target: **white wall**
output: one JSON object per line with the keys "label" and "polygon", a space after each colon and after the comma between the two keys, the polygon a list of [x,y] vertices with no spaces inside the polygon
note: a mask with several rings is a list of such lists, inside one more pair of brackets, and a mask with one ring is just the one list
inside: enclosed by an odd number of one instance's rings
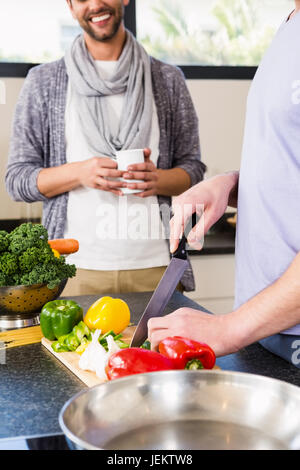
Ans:
{"label": "white wall", "polygon": [[[208,166],[207,176],[211,176],[222,172],[239,168],[243,134],[246,99],[250,83],[250,81],[214,80],[188,80],[188,86],[199,117],[199,122],[202,156],[203,160]],[[0,219],[8,219],[19,218],[28,216],[37,217],[41,211],[41,204],[24,204],[11,201],[5,190],[4,181],[4,176],[7,159],[13,112],[19,92],[23,83],[23,79],[7,78],[0,81],[4,83],[6,90],[6,104],[0,104],[0,202]]]}
{"label": "white wall", "polygon": [[247,80],[243,81],[231,80],[188,80],[188,85],[199,119],[200,140],[203,160],[208,165],[207,177],[226,171],[239,169],[243,137],[245,112],[247,96],[251,82]]}
{"label": "white wall", "polygon": [[8,195],[5,188],[4,179],[7,160],[12,121],[14,110],[18,96],[24,80],[15,78],[10,78],[8,79],[0,79],[1,83],[4,83],[5,87],[5,104],[0,104],[0,202],[0,219],[14,219],[35,217],[39,217],[41,210],[41,203],[28,204],[13,202]]}

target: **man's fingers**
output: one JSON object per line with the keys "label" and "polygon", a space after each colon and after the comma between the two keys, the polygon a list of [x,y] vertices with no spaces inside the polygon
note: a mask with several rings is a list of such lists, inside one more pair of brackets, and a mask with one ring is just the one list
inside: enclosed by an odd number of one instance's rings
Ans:
{"label": "man's fingers", "polygon": [[179,241],[182,237],[184,230],[184,221],[181,216],[176,215],[171,219],[170,224],[170,249],[171,253],[175,252],[178,246],[179,242]]}
{"label": "man's fingers", "polygon": [[204,215],[203,215],[195,226],[189,233],[187,239],[188,242],[191,247],[197,250],[201,250],[203,248],[204,240]]}
{"label": "man's fingers", "polygon": [[105,192],[110,192],[117,195],[118,196],[123,196],[123,194],[121,190],[116,190],[108,188],[100,187],[100,186],[95,189],[98,189]]}
{"label": "man's fingers", "polygon": [[151,318],[148,322],[147,327],[148,325],[148,336],[149,340],[151,343],[151,349],[156,349],[161,340],[171,335],[170,322],[170,315],[168,315],[164,317],[159,317]]}
{"label": "man's fingers", "polygon": [[162,329],[160,330],[155,330],[148,336],[151,344],[151,349],[153,350],[157,350],[160,343],[164,339],[171,336],[174,336],[174,334],[171,329]]}
{"label": "man's fingers", "polygon": [[139,171],[146,172],[152,172],[156,170],[156,168],[152,161],[150,161],[142,163],[134,164],[128,166],[126,174],[129,172],[131,172],[130,173]]}
{"label": "man's fingers", "polygon": [[145,148],[144,150],[144,154],[145,160],[149,160],[150,159],[151,151],[149,148]]}
{"label": "man's fingers", "polygon": [[117,168],[118,166],[116,161],[110,158],[106,157],[96,157],[96,161],[99,168]]}
{"label": "man's fingers", "polygon": [[121,188],[126,186],[127,185],[122,182],[118,181],[114,181],[103,179],[102,185],[106,188],[112,189]]}
{"label": "man's fingers", "polygon": [[145,182],[143,183],[125,183],[125,186],[130,189],[145,190],[150,190],[153,188],[153,184],[150,182]]}
{"label": "man's fingers", "polygon": [[164,328],[168,328],[169,326],[169,321],[168,316],[164,316],[166,317],[157,317],[151,318],[149,319],[147,324],[148,328],[148,331],[151,332],[158,329]]}
{"label": "man's fingers", "polygon": [[204,241],[204,237],[208,231],[215,222],[214,214],[213,214],[212,210],[208,209],[203,212],[203,213],[198,222],[195,226],[190,232],[187,238],[187,240],[190,246],[198,250],[202,249]]}
{"label": "man's fingers", "polygon": [[[187,232],[187,222],[191,220],[192,215],[197,211],[197,207],[187,199],[184,200],[180,195],[177,200],[175,199],[172,208],[174,215],[170,222],[170,250],[172,254],[178,247],[179,241],[182,237],[184,232],[187,238],[190,236]],[[199,232],[204,230],[200,230],[201,224],[195,229],[198,237]]]}
{"label": "man's fingers", "polygon": [[110,169],[102,167],[97,170],[97,175],[103,177],[118,178],[122,177],[124,172],[120,171],[121,170]]}
{"label": "man's fingers", "polygon": [[144,198],[155,195],[156,193],[154,189],[149,189],[151,190],[143,191],[138,193],[132,194],[137,197]]}
{"label": "man's fingers", "polygon": [[157,179],[156,174],[154,174],[151,172],[144,172],[141,171],[137,172],[133,172],[127,173],[127,172],[123,174],[123,178],[126,179],[128,179],[128,182],[129,184],[131,179],[137,180],[150,181],[155,180]]}
{"label": "man's fingers", "polygon": [[100,177],[97,177],[95,180],[95,185],[100,189],[112,190],[113,189],[118,189],[126,186],[126,183],[124,183],[120,181],[116,181],[108,180],[104,178]]}
{"label": "man's fingers", "polygon": [[171,253],[175,252],[179,244],[180,234],[181,232],[182,234],[182,227],[178,224],[175,225],[174,220],[174,216],[170,221],[170,249]]}

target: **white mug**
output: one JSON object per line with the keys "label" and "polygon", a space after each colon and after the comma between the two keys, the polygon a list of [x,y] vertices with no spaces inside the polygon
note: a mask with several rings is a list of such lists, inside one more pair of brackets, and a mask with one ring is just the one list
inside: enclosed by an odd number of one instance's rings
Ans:
{"label": "white mug", "polygon": [[[127,171],[128,166],[135,164],[144,163],[145,159],[144,158],[144,149],[129,149],[127,150],[116,151],[116,157],[118,166],[118,170],[123,171]],[[142,190],[138,189],[121,188],[123,194],[132,194],[142,192]],[[139,180],[129,179],[120,178],[120,180],[129,183],[136,183],[143,182],[143,180]]]}

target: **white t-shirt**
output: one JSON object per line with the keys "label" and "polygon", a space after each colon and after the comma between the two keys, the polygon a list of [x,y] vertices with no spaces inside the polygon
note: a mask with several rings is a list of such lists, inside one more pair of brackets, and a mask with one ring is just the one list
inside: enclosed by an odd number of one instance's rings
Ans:
{"label": "white t-shirt", "polygon": [[[80,251],[67,257],[68,263],[73,263],[79,268],[101,270],[118,270],[141,269],[167,265],[169,261],[169,253],[159,212],[159,205],[156,195],[141,199],[133,195],[118,196],[113,193],[87,187],[80,187],[69,192],[66,227],[64,237],[78,239],[80,246]],[[69,82],[68,86],[65,119],[66,153],[67,163],[85,160],[95,156],[89,149],[80,125],[78,114],[81,110],[76,109],[74,101],[74,93]],[[100,98],[106,101],[110,125],[113,133],[117,134],[125,94],[119,94]],[[152,131],[149,146],[152,150],[151,159],[157,165],[159,149],[159,130],[158,119],[155,104],[153,99]],[[117,62],[113,61],[95,61],[100,77],[108,79],[114,72]]]}

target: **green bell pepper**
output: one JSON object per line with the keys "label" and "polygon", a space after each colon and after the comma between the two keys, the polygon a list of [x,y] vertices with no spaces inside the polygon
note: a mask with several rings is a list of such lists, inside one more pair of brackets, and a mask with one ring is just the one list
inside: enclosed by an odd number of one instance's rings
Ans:
{"label": "green bell pepper", "polygon": [[115,340],[115,342],[120,349],[125,349],[130,347],[130,345],[129,344],[124,342],[121,340]]}
{"label": "green bell pepper", "polygon": [[52,341],[64,335],[68,335],[72,331],[73,327],[83,320],[83,308],[73,300],[57,299],[49,302],[44,305],[41,311],[40,318],[40,324],[43,335],[48,339]]}
{"label": "green bell pepper", "polygon": [[124,342],[120,339],[123,335],[122,334],[118,334],[118,335],[113,332],[113,330],[111,330],[104,334],[105,335],[100,336],[99,341],[106,351],[108,351],[107,337],[110,336],[112,336],[115,342],[120,349],[124,349],[129,347],[129,344],[128,344]]}
{"label": "green bell pepper", "polygon": [[65,340],[68,336],[68,334],[64,335],[63,335],[58,338],[58,341],[61,346],[65,346]]}
{"label": "green bell pepper", "polygon": [[69,351],[75,351],[78,347],[80,345],[80,341],[74,333],[73,332],[68,335],[67,336],[64,341],[64,346],[68,348]]}
{"label": "green bell pepper", "polygon": [[62,335],[57,339],[59,340],[52,343],[52,349],[56,352],[60,352],[75,351],[83,345],[91,341],[92,337],[91,336],[91,332],[87,326],[83,321],[81,321],[75,326],[69,334]]}
{"label": "green bell pepper", "polygon": [[81,343],[84,337],[86,337],[91,340],[91,332],[87,325],[82,321],[81,321],[77,324],[79,325],[74,326],[72,333],[78,338],[79,342]]}
{"label": "green bell pepper", "polygon": [[58,353],[63,352],[67,352],[69,351],[67,347],[62,345],[59,341],[54,341],[51,345],[51,346],[55,353],[56,352]]}

